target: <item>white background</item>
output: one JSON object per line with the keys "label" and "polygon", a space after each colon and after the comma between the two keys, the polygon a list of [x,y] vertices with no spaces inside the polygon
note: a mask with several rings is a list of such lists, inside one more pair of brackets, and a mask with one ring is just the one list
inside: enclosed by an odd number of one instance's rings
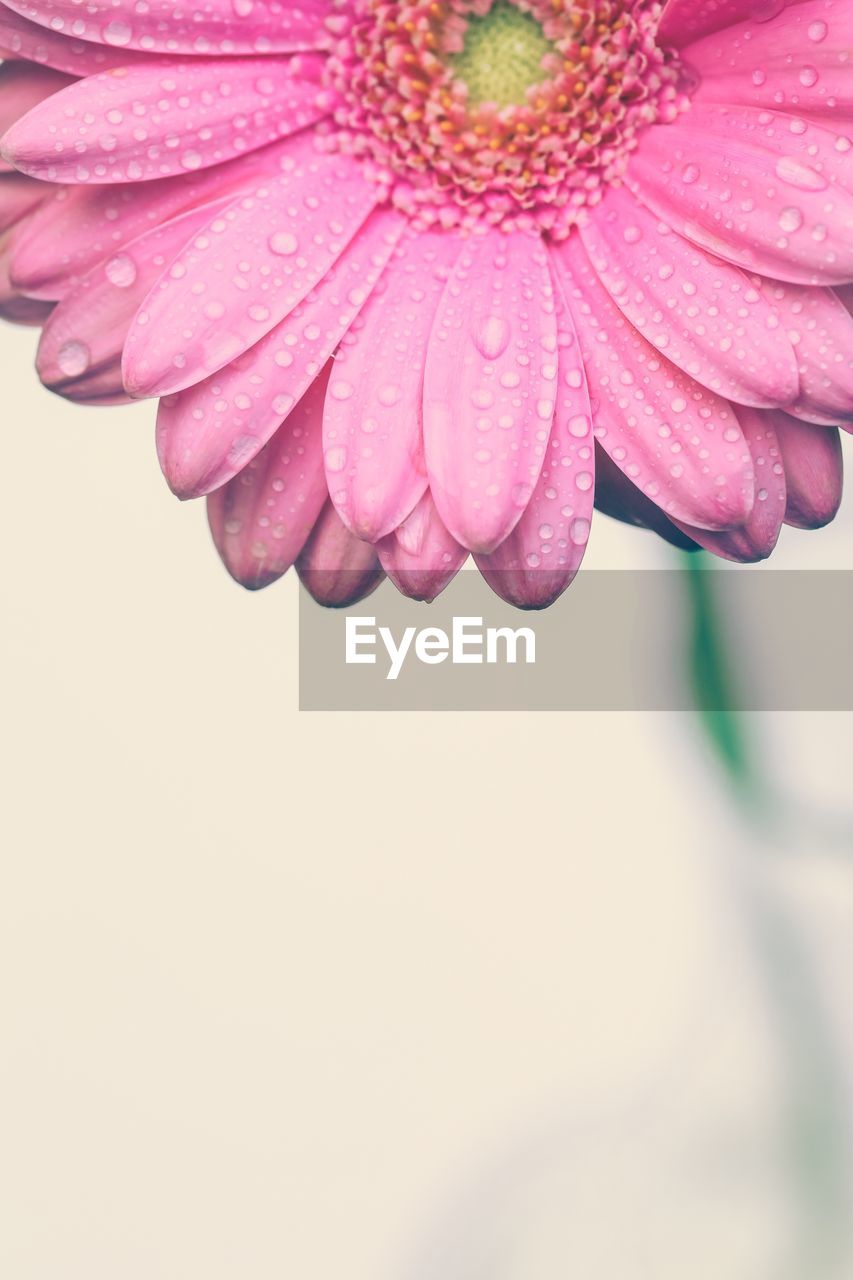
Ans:
{"label": "white background", "polygon": [[[34,335],[3,328],[5,835],[0,923],[2,1127],[0,1273],[16,1280],[416,1277],[420,1280],[624,1280],[624,1276],[728,1280],[778,1277],[824,1212],[789,1160],[791,1093],[819,1108],[830,1078],[850,1082],[851,890],[846,839],[832,815],[850,801],[850,716],[775,716],[753,725],[779,788],[808,812],[771,838],[751,828],[732,803],[710,752],[689,716],[297,714],[296,591],[292,579],[257,596],[240,592],[215,560],[201,506],[182,507],[167,491],[154,459],[152,406],[86,411],[41,391],[30,368]],[[785,1007],[786,969],[767,961],[754,921],[770,901],[803,942],[816,1016],[831,1045],[831,1065],[799,1052]],[[853,502],[833,531],[787,535],[775,564],[853,567]],[[592,565],[662,565],[673,554],[647,536],[598,519],[589,552]],[[829,1195],[846,1194],[845,1169],[831,1171]],[[799,1262],[802,1280],[818,1280],[815,1264]]]}

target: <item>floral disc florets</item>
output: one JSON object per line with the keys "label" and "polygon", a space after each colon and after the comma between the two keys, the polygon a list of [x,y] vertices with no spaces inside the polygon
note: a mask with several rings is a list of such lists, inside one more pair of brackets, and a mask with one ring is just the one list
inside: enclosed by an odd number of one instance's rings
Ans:
{"label": "floral disc florets", "polygon": [[620,176],[642,126],[673,119],[686,105],[678,59],[655,42],[663,4],[650,0],[358,0],[355,21],[337,38],[328,67],[330,82],[344,102],[337,112],[332,144],[373,160],[377,179],[390,185],[394,202],[409,213],[446,226],[488,223],[512,229],[535,226],[559,238],[568,234],[581,208],[598,201],[605,185]]}

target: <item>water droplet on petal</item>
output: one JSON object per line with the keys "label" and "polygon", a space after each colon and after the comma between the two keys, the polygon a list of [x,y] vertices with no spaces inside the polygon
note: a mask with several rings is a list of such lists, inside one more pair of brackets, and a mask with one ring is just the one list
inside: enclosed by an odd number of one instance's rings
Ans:
{"label": "water droplet on petal", "polygon": [[802,227],[804,219],[802,211],[794,206],[784,208],[779,217],[779,224],[782,229],[787,232],[794,232],[798,230]]}
{"label": "water droplet on petal", "polygon": [[128,253],[121,253],[108,260],[104,268],[105,274],[110,283],[119,288],[128,288],[135,283],[137,276],[137,267]]}
{"label": "water droplet on petal", "polygon": [[588,541],[590,532],[590,524],[589,520],[582,518],[577,518],[572,521],[569,531],[570,538],[575,545],[580,546],[586,545]]}
{"label": "water droplet on petal", "polygon": [[270,236],[269,241],[269,249],[275,254],[281,256],[291,256],[297,252],[299,247],[297,238],[291,232],[285,231],[279,231]]}
{"label": "water droplet on petal", "polygon": [[67,377],[77,377],[81,375],[88,369],[91,359],[90,352],[87,346],[78,340],[69,340],[60,347],[57,357],[57,361],[60,371]]}
{"label": "water droplet on petal", "polygon": [[789,185],[804,190],[818,191],[826,189],[828,183],[824,176],[795,157],[788,156],[780,158],[776,165],[776,174],[779,179]]}
{"label": "water droplet on petal", "polygon": [[325,460],[326,468],[329,472],[336,473],[343,471],[346,465],[347,452],[344,447],[334,447],[327,450],[325,454]]}
{"label": "water droplet on petal", "polygon": [[491,315],[480,321],[476,326],[473,338],[476,347],[484,357],[490,360],[497,359],[505,350],[510,340],[510,332],[509,325],[502,317]]}

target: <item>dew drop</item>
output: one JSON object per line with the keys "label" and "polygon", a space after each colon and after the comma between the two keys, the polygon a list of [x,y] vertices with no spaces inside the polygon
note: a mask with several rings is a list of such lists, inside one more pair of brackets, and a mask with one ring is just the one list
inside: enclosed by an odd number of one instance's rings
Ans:
{"label": "dew drop", "polygon": [[789,185],[799,189],[815,191],[824,190],[828,184],[824,176],[812,168],[804,164],[795,157],[788,156],[780,158],[776,165],[776,174],[779,179]]}
{"label": "dew drop", "polygon": [[338,473],[344,470],[346,463],[346,449],[342,447],[333,447],[326,451],[325,456],[326,469],[330,472],[334,473]]}
{"label": "dew drop", "polygon": [[473,339],[478,351],[486,358],[490,360],[496,359],[505,351],[510,339],[510,332],[509,325],[502,317],[491,315],[479,321],[474,330]]}
{"label": "dew drop", "polygon": [[91,358],[89,348],[79,340],[69,340],[60,347],[57,357],[57,361],[60,371],[67,377],[80,377],[89,367]]}
{"label": "dew drop", "polygon": [[102,36],[105,43],[112,46],[119,47],[123,47],[129,44],[133,36],[133,31],[131,26],[125,22],[115,21],[107,24],[102,31]]}
{"label": "dew drop", "polygon": [[589,520],[582,518],[577,518],[572,521],[569,532],[572,542],[577,546],[584,546],[588,542],[590,531],[590,524]]}
{"label": "dew drop", "polygon": [[280,256],[291,256],[297,252],[299,247],[297,238],[291,232],[285,231],[279,231],[270,236],[268,243],[271,252]]}
{"label": "dew drop", "polygon": [[795,232],[801,228],[804,220],[802,212],[799,208],[792,206],[783,209],[779,217],[779,224],[782,229],[787,232]]}
{"label": "dew drop", "polygon": [[121,253],[108,260],[104,268],[105,274],[110,283],[119,288],[128,288],[135,283],[137,276],[137,268],[132,258],[126,253]]}

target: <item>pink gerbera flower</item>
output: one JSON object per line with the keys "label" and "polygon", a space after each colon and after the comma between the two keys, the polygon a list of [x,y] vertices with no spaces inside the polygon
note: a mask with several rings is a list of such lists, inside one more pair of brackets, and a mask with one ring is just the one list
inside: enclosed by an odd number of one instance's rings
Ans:
{"label": "pink gerbera flower", "polygon": [[207,496],[214,541],[229,571],[248,587],[266,586],[295,563],[311,590],[326,603],[344,604],[371,589],[385,571],[403,592],[432,599],[471,554],[497,592],[520,606],[547,605],[572,581],[588,539],[594,503],[610,514],[735,560],[756,560],[771,552],[783,521],[812,528],[833,518],[841,493],[839,426],[853,422],[853,143],[853,6],[849,0],[284,0],[202,0],[188,9],[166,0],[2,0],[0,17],[0,122],[6,171],[0,174],[0,306],[11,319],[44,324],[37,365],[47,387],[90,404],[160,396],[156,442],[166,478],[179,497]]}

